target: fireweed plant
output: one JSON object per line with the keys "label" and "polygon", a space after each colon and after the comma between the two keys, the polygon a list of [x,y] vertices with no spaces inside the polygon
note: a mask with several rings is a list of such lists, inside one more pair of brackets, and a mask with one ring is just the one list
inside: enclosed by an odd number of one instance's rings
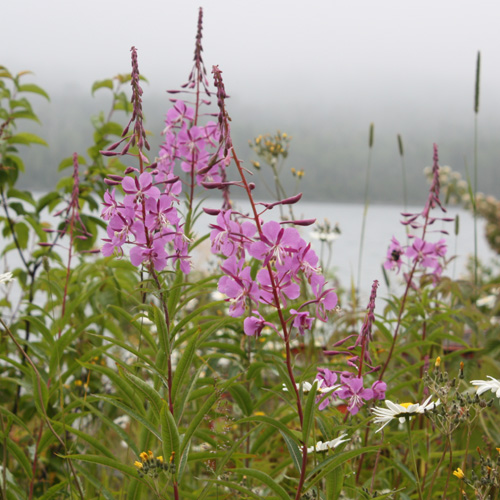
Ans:
{"label": "fireweed plant", "polygon": [[[1,67],[0,72],[0,169],[2,253],[8,266],[0,268],[0,499],[68,498],[93,499],[191,499],[254,498],[304,499],[417,498],[499,498],[500,453],[498,341],[498,277],[475,286],[473,279],[453,281],[446,276],[449,242],[431,230],[441,220],[433,215],[441,206],[436,147],[429,196],[421,213],[403,215],[410,236],[405,246],[394,236],[387,254],[385,270],[404,280],[402,296],[381,297],[379,283],[374,280],[366,309],[360,310],[327,283],[317,255],[305,235],[312,221],[282,220],[280,210],[296,206],[301,196],[278,192],[276,201],[256,201],[251,173],[246,170],[233,145],[223,75],[216,65],[209,76],[202,57],[202,13],[200,9],[192,71],[180,90],[170,91],[160,150],[152,157],[142,106],[143,90],[136,49],[132,48],[132,73],[94,83],[92,91],[110,91],[111,108],[94,119],[94,139],[85,156],[74,154],[61,162],[60,170],[72,167],[71,175],[60,180],[55,191],[38,198],[17,188],[18,175],[24,168],[18,148],[45,143],[39,136],[22,130],[22,119],[36,120],[29,94],[48,97],[44,90]],[[203,199],[208,190],[222,194],[219,208],[207,208]],[[246,197],[249,209],[236,208],[229,191]],[[205,232],[195,224],[200,214],[208,220]],[[324,344],[314,345],[316,331],[324,331]]]}

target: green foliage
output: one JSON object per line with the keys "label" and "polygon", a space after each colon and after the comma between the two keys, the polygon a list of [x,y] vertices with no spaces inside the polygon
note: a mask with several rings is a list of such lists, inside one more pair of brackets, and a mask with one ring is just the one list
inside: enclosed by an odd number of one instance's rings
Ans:
{"label": "green foliage", "polygon": [[[410,436],[398,426],[398,416],[378,434],[371,410],[384,402],[365,402],[357,413],[349,414],[346,402],[333,395],[334,402],[321,412],[317,405],[328,397],[317,384],[305,389],[320,367],[343,373],[347,367],[344,356],[326,357],[314,344],[320,333],[328,348],[361,331],[366,310],[355,293],[342,299],[343,314],[333,313],[325,327],[314,327],[308,337],[288,337],[267,327],[257,339],[243,334],[243,319],[230,316],[227,302],[216,296],[220,267],[197,267],[188,277],[181,270],[157,272],[147,266],[137,270],[127,259],[98,256],[98,241],[107,226],[98,216],[108,174],[120,176],[128,166],[116,157],[109,159],[99,153],[121,138],[122,128],[114,116],[134,110],[123,86],[131,80],[129,74],[95,82],[90,92],[109,92],[111,103],[109,112],[93,117],[94,135],[86,154],[61,160],[59,171],[73,167],[72,175],[60,180],[55,190],[40,197],[17,188],[18,176],[31,170],[21,159],[23,146],[48,146],[39,135],[19,130],[23,119],[39,122],[29,98],[49,95],[34,83],[24,83],[26,72],[15,75],[0,66],[0,171],[2,256],[19,260],[13,271],[17,296],[0,296],[1,341],[0,346],[0,451],[3,461],[0,476],[1,498],[109,498],[191,498],[195,499],[244,498],[418,498],[450,497],[467,488],[477,498],[498,497],[498,402],[474,393],[468,381],[499,372],[498,274],[491,270],[477,287],[471,280],[454,281],[445,277],[435,284],[426,275],[416,279],[404,294],[379,299],[369,350],[372,365],[383,367],[387,398],[394,402],[422,402],[428,395],[441,402],[431,411],[411,415]],[[287,158],[289,136],[279,133],[273,138],[259,136],[251,146],[278,178],[272,191],[278,199],[287,197],[279,181],[277,162]],[[209,235],[194,232],[201,205],[188,200],[185,217],[192,248],[201,249]],[[345,433],[348,440],[339,447],[316,449],[317,442],[330,442]],[[380,371],[365,369],[351,375],[363,375],[366,386],[377,381]],[[363,357],[364,343],[345,350],[350,357]],[[265,321],[277,323],[279,312],[266,306]],[[297,298],[282,308],[287,313],[301,302]],[[467,472],[463,479],[452,474],[459,466]],[[254,262],[252,279],[256,279],[258,264]],[[309,299],[303,289],[300,299]]]}

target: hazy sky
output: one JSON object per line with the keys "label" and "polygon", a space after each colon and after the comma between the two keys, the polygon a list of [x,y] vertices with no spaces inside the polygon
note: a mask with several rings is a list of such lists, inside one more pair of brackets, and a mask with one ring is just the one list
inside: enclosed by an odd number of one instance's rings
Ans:
{"label": "hazy sky", "polygon": [[204,57],[208,68],[217,63],[224,73],[226,89],[240,109],[248,109],[249,116],[272,103],[276,123],[285,123],[293,116],[302,116],[306,127],[313,128],[318,115],[329,124],[350,112],[359,122],[359,129],[368,132],[369,122],[375,122],[379,136],[390,121],[387,134],[405,133],[404,124],[422,127],[454,126],[455,122],[472,123],[475,69],[477,50],[482,53],[481,92],[481,118],[485,124],[490,117],[499,127],[489,127],[493,136],[500,134],[500,3],[496,0],[312,0],[306,8],[304,0],[140,0],[87,0],[78,2],[69,0],[3,0],[1,9],[0,62],[13,72],[30,69],[36,73],[35,81],[54,95],[58,86],[77,83],[82,89],[89,90],[93,81],[130,71],[130,46],[138,47],[140,71],[151,81],[144,94],[157,94],[185,83],[191,67],[199,5],[204,7]]}
{"label": "hazy sky", "polygon": [[87,0],[78,2],[67,0],[3,0],[1,10],[0,48],[1,62],[14,72],[30,68],[36,73],[37,81],[50,88],[55,80],[61,83],[78,81],[87,89],[94,80],[130,70],[129,49],[134,44],[138,49],[141,72],[147,76],[154,91],[177,86],[185,79],[191,66],[198,7],[204,7],[204,52],[206,65],[219,64],[227,81],[230,93],[248,92],[251,98],[278,97],[284,89],[292,99],[300,99],[305,92],[313,97],[317,107],[326,96],[316,92],[337,94],[349,100],[349,94],[372,97],[375,90],[389,98],[393,92],[407,96],[410,90],[419,99],[435,87],[456,95],[465,87],[472,94],[476,53],[482,51],[484,89],[493,88],[500,89],[500,5],[497,1],[431,0],[312,0],[306,8],[304,0],[176,0],[133,0]]}

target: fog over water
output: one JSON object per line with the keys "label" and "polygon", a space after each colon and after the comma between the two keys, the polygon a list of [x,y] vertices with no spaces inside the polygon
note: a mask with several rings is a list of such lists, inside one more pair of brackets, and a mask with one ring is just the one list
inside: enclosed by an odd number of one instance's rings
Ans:
{"label": "fog over water", "polygon": [[[88,99],[85,112],[93,108],[89,90],[94,81],[130,71],[130,46],[138,47],[140,71],[150,80],[144,87],[144,107],[155,122],[147,125],[158,134],[168,101],[165,91],[185,82],[191,68],[199,5],[204,8],[203,48],[207,69],[218,63],[224,74],[236,145],[241,149],[252,136],[281,128],[294,137],[290,166],[309,169],[304,185],[310,190],[330,172],[330,187],[320,193],[323,198],[342,197],[341,185],[359,197],[366,164],[369,124],[375,123],[374,174],[400,169],[396,135],[402,133],[410,182],[416,182],[423,167],[432,161],[432,143],[439,143],[441,164],[449,164],[463,172],[465,164],[472,165],[474,124],[473,104],[476,57],[480,49],[482,58],[479,125],[480,163],[485,173],[480,179],[480,188],[492,190],[500,185],[496,158],[500,152],[500,33],[498,22],[500,5],[493,1],[426,0],[415,3],[392,0],[316,1],[307,7],[297,0],[213,1],[169,1],[91,0],[76,3],[65,0],[27,1],[2,4],[2,27],[0,31],[1,63],[14,73],[30,68],[35,74],[31,79],[46,89],[53,99],[50,105],[36,101],[36,110],[46,110],[48,122],[53,124],[48,141],[52,145],[65,135],[66,156],[82,146],[66,134],[88,122],[88,113],[61,117],[59,109],[69,110],[66,101]],[[42,153],[43,162],[58,164],[56,159]],[[374,200],[386,197],[374,188]]]}

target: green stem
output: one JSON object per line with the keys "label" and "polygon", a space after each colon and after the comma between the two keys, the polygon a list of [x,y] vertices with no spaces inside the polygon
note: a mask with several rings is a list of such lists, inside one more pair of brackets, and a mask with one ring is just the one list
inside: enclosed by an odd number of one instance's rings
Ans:
{"label": "green stem", "polygon": [[414,469],[415,473],[415,477],[416,481],[419,500],[423,500],[420,481],[415,457],[414,453],[411,432],[410,420],[408,416],[406,420],[407,425],[409,449],[410,454]]}

